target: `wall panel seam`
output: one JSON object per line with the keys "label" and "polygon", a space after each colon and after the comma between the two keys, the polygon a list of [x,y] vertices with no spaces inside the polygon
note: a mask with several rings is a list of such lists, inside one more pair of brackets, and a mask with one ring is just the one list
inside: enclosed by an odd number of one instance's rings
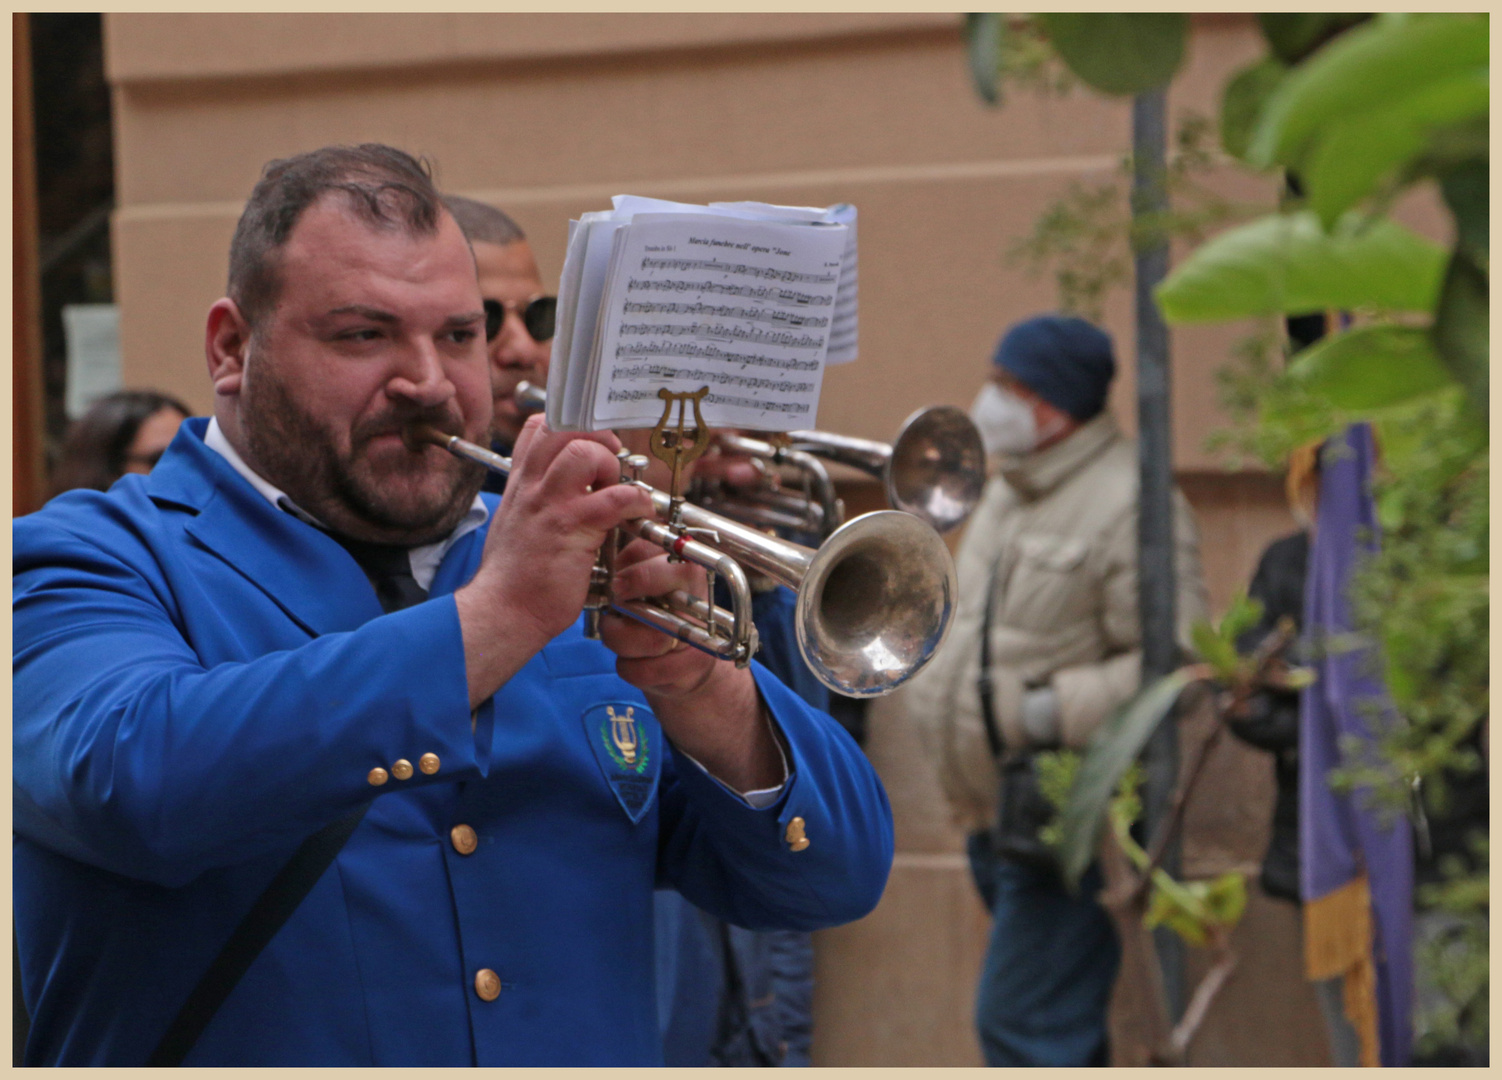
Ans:
{"label": "wall panel seam", "polygon": [[799,33],[755,33],[744,37],[548,46],[529,52],[440,51],[371,61],[337,60],[318,67],[308,63],[279,67],[161,71],[131,69],[113,53],[107,61],[107,79],[116,86],[149,92],[200,87],[253,87],[272,83],[285,88],[288,79],[299,82],[369,78],[460,77],[494,73],[498,67],[514,74],[555,69],[560,65],[571,66],[691,59],[718,59],[737,52],[745,59],[831,52],[846,48],[896,47],[909,48],[924,41],[957,48],[961,43],[962,26],[957,14],[952,25],[928,21],[932,17],[919,14],[914,22],[872,27],[831,27]]}
{"label": "wall panel seam", "polygon": [[[456,193],[510,208],[525,204],[595,199],[603,201],[618,193],[650,191],[654,195],[689,199],[698,194],[712,197],[715,192],[852,184],[880,184],[926,182],[956,182],[1098,172],[1116,169],[1120,156],[1104,154],[1036,159],[858,167],[757,174],[735,174],[699,177],[646,178],[572,185],[550,185],[503,189],[461,189]],[[230,201],[132,203],[116,210],[116,220],[121,224],[168,219],[238,217],[243,203]]]}

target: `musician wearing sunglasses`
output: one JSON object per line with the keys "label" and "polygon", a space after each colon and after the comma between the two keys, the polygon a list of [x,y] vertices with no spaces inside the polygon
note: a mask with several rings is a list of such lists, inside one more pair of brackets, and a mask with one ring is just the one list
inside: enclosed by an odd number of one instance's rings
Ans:
{"label": "musician wearing sunglasses", "polygon": [[[503,211],[473,199],[450,195],[443,200],[474,251],[485,317],[485,334],[493,399],[492,448],[508,457],[526,418],[515,402],[516,386],[523,381],[546,385],[555,320],[556,296],[546,294],[532,249],[519,225]],[[495,492],[504,490],[503,478],[496,476]]]}
{"label": "musician wearing sunglasses", "polygon": [[[809,930],[861,917],[877,903],[892,861],[892,815],[878,778],[844,732],[755,663],[738,669],[635,622],[607,613],[599,642],[584,637],[579,616],[600,542],[620,522],[652,514],[648,496],[618,478],[615,436],[551,433],[537,416],[520,429],[505,498],[479,494],[483,470],[413,436],[420,425],[481,442],[491,432],[493,385],[477,259],[421,163],[387,146],[318,150],[267,165],[234,232],[227,295],[209,308],[205,338],[214,416],[187,421],[154,470],[102,492],[70,492],[13,525],[14,905],[30,1064],[199,1065],[654,1065],[662,1062],[653,989],[652,889],[662,884],[734,925]],[[616,600],[703,589],[702,573],[639,541],[619,555]]]}

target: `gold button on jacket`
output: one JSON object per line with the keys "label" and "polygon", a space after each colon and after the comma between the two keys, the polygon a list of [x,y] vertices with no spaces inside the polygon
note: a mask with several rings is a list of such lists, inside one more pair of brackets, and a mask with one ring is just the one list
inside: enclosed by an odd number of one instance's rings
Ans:
{"label": "gold button on jacket", "polygon": [[811,842],[807,837],[805,831],[805,820],[801,817],[794,817],[788,823],[785,833],[785,840],[792,851],[796,852],[804,850],[809,847]]}
{"label": "gold button on jacket", "polygon": [[426,775],[434,775],[439,771],[440,765],[440,759],[436,754],[430,753],[424,753],[419,760],[418,766],[421,772]]}
{"label": "gold button on jacket", "polygon": [[460,855],[469,855],[477,849],[477,835],[474,829],[466,824],[459,824],[452,828],[450,834],[452,846]]}
{"label": "gold button on jacket", "polygon": [[487,968],[478,970],[475,977],[474,984],[477,995],[484,1001],[493,1001],[500,995],[501,985],[499,977],[493,970]]}
{"label": "gold button on jacket", "polygon": [[394,777],[399,780],[405,780],[410,778],[413,774],[413,767],[409,760],[403,758],[396,761],[392,764],[391,772]]}
{"label": "gold button on jacket", "polygon": [[388,772],[383,768],[379,767],[375,767],[368,773],[367,778],[368,783],[373,786],[381,786],[388,782]]}

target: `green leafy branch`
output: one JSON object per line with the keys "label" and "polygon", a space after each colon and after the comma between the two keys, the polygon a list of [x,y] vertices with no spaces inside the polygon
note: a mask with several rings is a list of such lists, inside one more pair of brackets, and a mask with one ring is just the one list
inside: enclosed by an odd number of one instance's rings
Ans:
{"label": "green leafy branch", "polygon": [[1129,194],[1132,160],[1124,156],[1111,180],[1072,182],[1061,197],[1047,205],[1029,234],[1009,247],[1006,258],[1036,273],[1051,271],[1055,277],[1062,311],[1098,323],[1103,320],[1106,300],[1112,291],[1131,282],[1133,251],[1163,237],[1197,244],[1210,230],[1265,212],[1266,207],[1228,199],[1207,185],[1203,179],[1220,161],[1208,146],[1215,132],[1209,119],[1190,113],[1182,117],[1175,131],[1165,179],[1170,209],[1165,213],[1132,216]]}
{"label": "green leafy branch", "polygon": [[1162,1014],[1151,1058],[1159,1064],[1179,1064],[1212,1002],[1237,965],[1230,938],[1248,903],[1245,876],[1236,870],[1204,881],[1178,881],[1163,868],[1163,861],[1182,826],[1189,799],[1226,725],[1218,723],[1199,745],[1181,777],[1167,815],[1147,850],[1137,843],[1130,830],[1141,812],[1138,757],[1160,723],[1169,722],[1187,688],[1194,684],[1208,688],[1221,718],[1260,686],[1300,689],[1310,684],[1310,673],[1288,665],[1283,656],[1293,639],[1292,625],[1284,621],[1248,656],[1237,653],[1235,640],[1261,618],[1260,604],[1239,595],[1219,623],[1197,625],[1192,634],[1203,659],[1152,683],[1120,708],[1095,734],[1083,756],[1063,751],[1040,761],[1040,788],[1060,809],[1057,821],[1044,830],[1043,840],[1056,845],[1067,884],[1075,889],[1086,867],[1100,853],[1109,885],[1102,901],[1126,934],[1139,934],[1164,925],[1191,945],[1210,948],[1214,960],[1194,992],[1182,1018],[1170,1027]]}
{"label": "green leafy branch", "polygon": [[[1187,943],[1198,948],[1207,944],[1212,934],[1228,933],[1238,923],[1246,904],[1245,875],[1232,871],[1208,881],[1177,881],[1160,866],[1152,866],[1150,854],[1137,843],[1130,830],[1141,815],[1140,787],[1142,780],[1141,767],[1134,763],[1123,775],[1108,806],[1107,815],[1112,837],[1133,866],[1151,882],[1144,926],[1150,929],[1161,924],[1170,927]],[[1081,758],[1077,752],[1059,749],[1038,755],[1039,791],[1060,811],[1066,805]],[[1040,831],[1040,839],[1057,850],[1065,838],[1057,817]]]}

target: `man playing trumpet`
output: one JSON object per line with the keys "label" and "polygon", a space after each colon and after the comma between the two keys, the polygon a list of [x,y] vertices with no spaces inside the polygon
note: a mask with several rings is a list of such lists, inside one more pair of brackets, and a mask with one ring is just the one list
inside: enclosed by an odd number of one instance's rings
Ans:
{"label": "man playing trumpet", "polygon": [[[652,988],[651,889],[659,880],[737,925],[811,929],[861,917],[877,903],[892,859],[891,813],[878,780],[850,739],[755,664],[740,670],[615,614],[603,618],[603,642],[585,640],[577,626],[597,548],[616,525],[653,514],[645,492],[619,483],[614,436],[554,434],[534,417],[519,434],[505,501],[479,495],[481,469],[408,437],[418,423],[483,443],[492,421],[482,305],[473,254],[419,162],[386,146],[323,149],[268,165],[241,218],[231,247],[228,295],[209,311],[205,345],[215,398],[213,420],[188,421],[151,476],[126,478],[109,493],[72,493],[14,524],[15,910],[25,1001],[32,1019],[27,1064],[358,1065],[654,1064],[661,1061]],[[622,551],[613,588],[619,601],[703,586],[699,572],[639,543]]]}

